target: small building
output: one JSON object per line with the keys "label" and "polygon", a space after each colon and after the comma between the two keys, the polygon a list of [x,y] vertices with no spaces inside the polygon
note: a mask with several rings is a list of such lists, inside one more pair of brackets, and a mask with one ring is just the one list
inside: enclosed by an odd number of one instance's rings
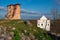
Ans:
{"label": "small building", "polygon": [[50,31],[50,20],[48,19],[44,16],[41,17],[41,18],[37,20],[37,27],[38,27],[44,30],[49,31]]}

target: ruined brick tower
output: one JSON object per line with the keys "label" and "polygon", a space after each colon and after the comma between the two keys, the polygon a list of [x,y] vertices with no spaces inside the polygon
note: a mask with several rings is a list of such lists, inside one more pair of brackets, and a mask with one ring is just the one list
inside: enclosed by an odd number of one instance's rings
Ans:
{"label": "ruined brick tower", "polygon": [[20,14],[20,5],[19,4],[15,4],[15,5],[12,4],[8,6],[8,12],[6,16],[6,19],[14,20],[21,19]]}

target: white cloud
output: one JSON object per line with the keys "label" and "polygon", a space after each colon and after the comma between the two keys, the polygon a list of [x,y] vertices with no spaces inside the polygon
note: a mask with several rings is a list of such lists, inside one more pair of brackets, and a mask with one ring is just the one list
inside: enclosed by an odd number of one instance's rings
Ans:
{"label": "white cloud", "polygon": [[[21,13],[32,14],[37,14],[39,12],[33,11],[29,11],[25,9],[21,9],[20,13],[21,11]],[[7,8],[2,6],[0,6],[0,10],[5,11],[7,11]]]}
{"label": "white cloud", "polygon": [[21,9],[21,13],[33,14],[37,14],[39,12],[34,11],[30,11],[23,9]]}
{"label": "white cloud", "polygon": [[7,11],[7,8],[2,6],[0,6],[0,10]]}

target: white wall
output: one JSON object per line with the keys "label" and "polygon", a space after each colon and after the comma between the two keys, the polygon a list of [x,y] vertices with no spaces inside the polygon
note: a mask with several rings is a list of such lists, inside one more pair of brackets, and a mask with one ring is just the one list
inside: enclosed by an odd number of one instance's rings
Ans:
{"label": "white wall", "polygon": [[50,31],[50,20],[47,20],[47,24],[46,29],[48,31]]}

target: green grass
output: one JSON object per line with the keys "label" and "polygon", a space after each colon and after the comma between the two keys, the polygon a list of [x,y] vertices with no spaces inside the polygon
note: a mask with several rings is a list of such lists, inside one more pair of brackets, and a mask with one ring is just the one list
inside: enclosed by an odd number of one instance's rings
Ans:
{"label": "green grass", "polygon": [[[33,23],[31,27],[30,28],[29,25],[24,23],[24,21],[23,20],[0,20],[0,25],[4,26],[4,27],[11,27],[12,28],[15,27],[17,29],[14,31],[15,34],[14,35],[17,35],[13,37],[13,40],[18,40],[21,39],[19,38],[19,33],[24,33],[26,36],[28,36],[28,33],[32,33],[35,36],[35,39],[37,39],[37,40],[53,40],[50,38],[50,36],[47,35],[46,31],[44,31],[41,29],[34,26],[34,24]],[[26,30],[27,32],[23,31]],[[17,37],[18,37],[18,38]],[[17,38],[17,39],[16,39]]]}

